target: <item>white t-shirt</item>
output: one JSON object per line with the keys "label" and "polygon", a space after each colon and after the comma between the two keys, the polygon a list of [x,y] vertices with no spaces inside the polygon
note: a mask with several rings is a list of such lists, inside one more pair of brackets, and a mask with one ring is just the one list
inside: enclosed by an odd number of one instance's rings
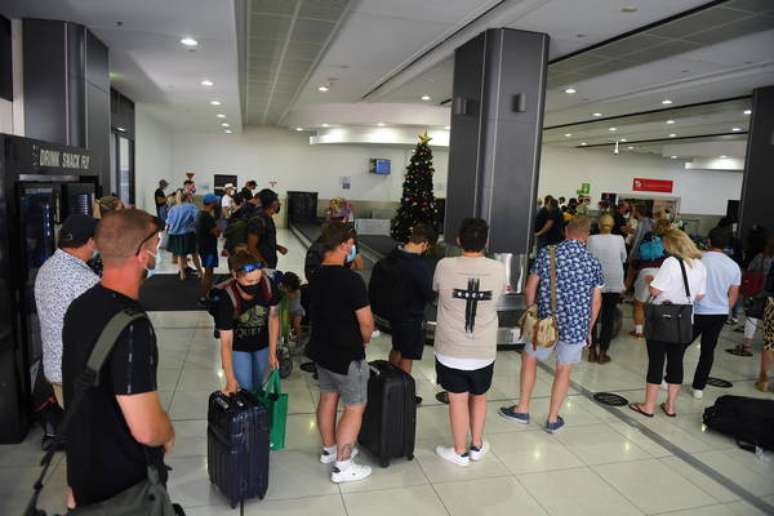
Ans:
{"label": "white t-shirt", "polygon": [[739,266],[723,252],[709,251],[704,254],[702,261],[707,271],[707,289],[706,296],[696,304],[695,313],[706,315],[727,315],[729,311],[729,301],[728,294],[730,287],[741,285],[741,271]]}
{"label": "white t-shirt", "polygon": [[227,195],[223,195],[221,202],[221,207],[224,209],[230,209],[233,205],[233,199],[231,196]]}
{"label": "white t-shirt", "polygon": [[690,265],[685,261],[685,266],[691,298],[686,298],[683,276],[679,262],[675,257],[669,257],[663,263],[650,286],[661,291],[658,297],[652,300],[652,304],[661,304],[667,301],[677,304],[692,304],[698,295],[705,295],[707,283],[707,271],[701,260],[692,260]]}
{"label": "white t-shirt", "polygon": [[599,260],[602,266],[605,282],[602,292],[609,293],[613,292],[618,293],[624,291],[624,275],[623,264],[626,260],[627,255],[625,241],[621,235],[607,234],[597,234],[589,237],[586,244],[587,250]]}

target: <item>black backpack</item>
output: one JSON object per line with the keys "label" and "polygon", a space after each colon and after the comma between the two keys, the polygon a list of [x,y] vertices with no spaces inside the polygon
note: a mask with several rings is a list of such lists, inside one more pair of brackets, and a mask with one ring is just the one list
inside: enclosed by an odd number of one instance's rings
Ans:
{"label": "black backpack", "polygon": [[407,317],[409,304],[411,300],[411,285],[407,271],[401,265],[400,252],[396,249],[374,265],[369,284],[369,297],[372,313],[390,321],[403,319]]}
{"label": "black backpack", "polygon": [[745,450],[754,451],[758,447],[769,450],[774,450],[774,400],[762,399],[728,395],[717,398],[715,405],[704,410],[703,421],[707,427],[734,438],[739,446]]}

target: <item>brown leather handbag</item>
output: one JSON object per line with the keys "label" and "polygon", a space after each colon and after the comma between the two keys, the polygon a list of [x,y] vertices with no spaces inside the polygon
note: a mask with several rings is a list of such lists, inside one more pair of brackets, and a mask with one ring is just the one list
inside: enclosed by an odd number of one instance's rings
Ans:
{"label": "brown leather handbag", "polygon": [[522,340],[526,343],[531,343],[534,350],[539,347],[546,348],[550,348],[554,346],[559,339],[558,325],[556,320],[557,302],[556,246],[549,246],[550,268],[550,278],[551,312],[549,316],[542,319],[538,319],[538,309],[537,305],[530,305],[522,316],[520,322]]}

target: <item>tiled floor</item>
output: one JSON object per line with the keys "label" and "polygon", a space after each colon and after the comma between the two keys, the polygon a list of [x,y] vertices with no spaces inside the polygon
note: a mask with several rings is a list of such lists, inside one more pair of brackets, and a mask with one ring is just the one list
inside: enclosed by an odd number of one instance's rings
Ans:
{"label": "tiled floor", "polygon": [[[379,516],[384,515],[572,515],[615,516],[666,513],[685,516],[765,515],[746,500],[744,493],[774,505],[774,460],[739,450],[731,440],[704,430],[700,419],[703,408],[725,393],[762,396],[752,388],[759,358],[736,358],[722,351],[739,340],[740,335],[726,330],[718,347],[713,375],[734,382],[732,390],[708,388],[702,401],[694,400],[686,389],[680,396],[677,419],[659,416],[647,421],[622,408],[612,413],[586,398],[581,390],[573,389],[562,413],[568,427],[553,437],[540,428],[547,412],[552,377],[541,369],[532,410],[533,422],[523,427],[497,418],[495,409],[517,397],[520,357],[511,351],[498,353],[487,428],[493,451],[483,462],[464,469],[443,462],[434,455],[434,446],[450,441],[447,407],[434,400],[436,390],[431,348],[427,348],[423,361],[415,369],[419,392],[425,400],[418,413],[417,445],[415,461],[396,460],[388,469],[377,468],[373,476],[362,483],[337,486],[328,481],[327,468],[317,461],[318,436],[313,413],[317,391],[312,376],[296,369],[283,386],[290,395],[287,449],[271,455],[270,488],[264,501],[248,501],[246,514]],[[210,316],[205,312],[163,312],[151,314],[159,336],[160,358],[159,380],[163,399],[177,428],[177,444],[167,461],[173,469],[169,487],[173,499],[185,507],[188,514],[200,516],[233,512],[206,478],[206,404],[209,393],[221,385],[217,342],[212,339]],[[612,346],[613,363],[603,366],[582,363],[572,377],[579,389],[616,391],[632,401],[642,399],[646,356],[644,343],[621,335]],[[0,447],[0,514],[21,514],[38,470],[40,433],[34,431],[22,445]],[[63,510],[64,460],[59,455],[41,502],[47,510]],[[303,271],[303,248],[285,232],[279,237],[291,251],[280,263],[285,270]],[[385,358],[390,344],[384,335],[369,346],[368,359]],[[686,454],[735,483],[719,482],[685,460]],[[699,352],[694,346],[687,352],[686,372],[692,375]],[[676,450],[656,443],[639,424],[667,440]]]}

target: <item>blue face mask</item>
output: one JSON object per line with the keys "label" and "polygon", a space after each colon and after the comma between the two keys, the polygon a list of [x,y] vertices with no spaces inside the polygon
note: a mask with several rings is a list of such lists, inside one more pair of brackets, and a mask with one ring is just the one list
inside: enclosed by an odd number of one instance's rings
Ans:
{"label": "blue face mask", "polygon": [[357,246],[353,245],[350,252],[349,253],[346,258],[346,263],[350,263],[354,261],[357,255]]}
{"label": "blue face mask", "polygon": [[152,268],[145,267],[146,274],[145,278],[146,280],[158,273],[159,266],[161,262],[162,255],[160,252],[160,244],[158,249],[157,247],[156,253],[153,253],[147,250],[145,251],[154,258],[154,264]]}

